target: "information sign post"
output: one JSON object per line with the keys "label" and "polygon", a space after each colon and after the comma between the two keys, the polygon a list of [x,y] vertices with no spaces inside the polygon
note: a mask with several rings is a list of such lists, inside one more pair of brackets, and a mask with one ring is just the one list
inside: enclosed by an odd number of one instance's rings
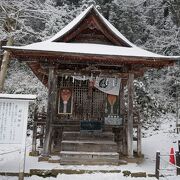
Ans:
{"label": "information sign post", "polygon": [[29,102],[36,100],[36,96],[34,95],[11,94],[0,94],[0,144],[17,144],[21,145],[21,156],[20,163],[19,176],[19,180],[23,180],[24,178],[25,157],[26,145],[26,140],[27,124],[28,116]]}

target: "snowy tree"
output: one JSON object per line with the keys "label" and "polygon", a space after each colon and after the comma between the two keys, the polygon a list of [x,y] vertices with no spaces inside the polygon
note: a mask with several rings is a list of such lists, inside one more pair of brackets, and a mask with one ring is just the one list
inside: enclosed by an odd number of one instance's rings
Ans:
{"label": "snowy tree", "polygon": [[[46,37],[51,36],[57,32],[68,22],[74,18],[76,13],[74,12],[76,9],[71,7],[67,5],[60,7],[55,7],[53,1],[47,0],[49,1],[24,0],[26,1],[14,0],[11,1],[7,0],[3,0],[0,4],[0,16],[1,14],[0,22],[1,20],[0,28],[2,33],[0,35],[0,39],[7,39],[7,45],[12,45],[13,41],[17,44],[28,44],[34,42],[40,41]],[[2,91],[7,70],[8,65],[10,60],[9,57],[9,53],[5,51],[4,54],[0,74],[0,90]]]}
{"label": "snowy tree", "polygon": [[[46,0],[1,0],[0,5],[0,40],[7,39],[12,36],[15,45],[28,44],[46,39],[55,34],[71,21],[86,8],[92,4],[94,4],[103,15],[124,35],[131,41],[137,45],[160,54],[169,55],[180,55],[179,10],[179,1],[175,0],[127,0]],[[168,68],[161,70],[151,70],[142,78],[138,81],[135,82],[136,96],[136,101],[142,114],[148,118],[152,115],[155,116],[167,110],[173,112],[175,99],[173,92],[176,88],[175,80],[179,77],[178,70],[178,66],[175,68]],[[36,93],[41,94],[42,99],[46,96],[41,92],[46,92],[46,90],[25,65],[17,62],[10,62],[11,67],[8,71],[8,78],[5,84],[5,91],[12,93]],[[23,78],[23,82],[19,83],[15,79],[19,76],[30,77],[34,80],[30,82],[28,78]],[[7,25],[11,22],[12,26],[8,29]],[[16,82],[16,85],[13,85],[12,81]],[[30,87],[25,86],[28,82]],[[38,83],[38,87],[34,84]],[[33,91],[33,86],[36,89]]]}

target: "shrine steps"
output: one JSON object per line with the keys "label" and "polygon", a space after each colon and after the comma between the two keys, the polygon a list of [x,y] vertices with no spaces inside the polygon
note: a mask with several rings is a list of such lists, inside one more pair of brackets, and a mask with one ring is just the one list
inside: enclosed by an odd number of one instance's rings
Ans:
{"label": "shrine steps", "polygon": [[117,152],[117,144],[115,142],[111,141],[90,141],[84,140],[80,140],[78,141],[62,141],[61,145],[62,147],[61,151],[73,151],[77,152],[75,151],[90,152]]}
{"label": "shrine steps", "polygon": [[81,152],[67,151],[62,151],[60,152],[60,156],[61,158],[60,163],[64,165],[70,165],[68,164],[75,165],[82,165],[80,164],[87,165],[118,165],[119,161],[119,155],[118,153],[104,152],[85,152],[79,151]]}
{"label": "shrine steps", "polygon": [[87,133],[86,133],[85,133],[73,131],[71,132],[63,132],[62,140],[61,145],[60,160],[60,164],[67,165],[82,165],[80,164],[89,165],[118,165],[119,163],[119,154],[116,152],[118,151],[117,144],[114,140],[114,134],[110,132]]}
{"label": "shrine steps", "polygon": [[[74,125],[63,125],[63,131],[67,132],[71,132],[74,131],[79,132],[80,130],[80,125],[78,124]],[[103,131],[108,132],[112,132],[112,127],[106,126],[106,124],[103,128]]]}
{"label": "shrine steps", "polygon": [[94,133],[81,133],[78,131],[79,132],[75,131],[73,132],[64,132],[63,135],[63,140],[72,140],[70,141],[75,140],[99,140],[103,141],[101,140],[108,141],[114,141],[114,133],[110,132]]}

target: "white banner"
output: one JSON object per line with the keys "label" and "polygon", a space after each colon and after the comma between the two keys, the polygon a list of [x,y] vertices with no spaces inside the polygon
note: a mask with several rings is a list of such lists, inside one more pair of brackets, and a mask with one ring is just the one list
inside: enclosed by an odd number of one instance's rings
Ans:
{"label": "white banner", "polygon": [[96,79],[95,84],[94,86],[101,91],[108,94],[117,95],[117,96],[119,95],[120,85],[121,79],[111,78],[103,78],[99,77],[97,78]]}
{"label": "white banner", "polygon": [[[96,77],[94,86],[101,91],[108,94],[116,95],[118,96],[119,94],[121,79],[115,78],[108,78],[100,77]],[[94,78],[87,76],[73,76],[74,79],[79,80],[83,80],[81,81],[87,80],[91,80]]]}

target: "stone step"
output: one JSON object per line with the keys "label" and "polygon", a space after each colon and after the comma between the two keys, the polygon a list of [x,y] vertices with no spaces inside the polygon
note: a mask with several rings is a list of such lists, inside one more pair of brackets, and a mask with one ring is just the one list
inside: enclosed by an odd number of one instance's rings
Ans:
{"label": "stone step", "polygon": [[74,131],[72,132],[76,131],[80,131],[80,125],[67,125],[63,126],[63,131],[67,131],[65,132],[69,131],[71,132]]}
{"label": "stone step", "polygon": [[110,152],[87,152],[79,151],[81,152],[67,151],[61,151],[60,154],[60,164],[65,165],[82,165],[80,164],[89,165],[118,165],[119,163],[119,155],[118,153]]}
{"label": "stone step", "polygon": [[[68,124],[64,125],[63,126],[63,131],[80,131],[80,124],[74,124],[76,125],[72,124],[66,125]],[[107,126],[106,124],[103,128],[103,131],[108,132],[112,132],[113,127],[111,126]]]}
{"label": "stone step", "polygon": [[63,132],[63,138],[61,139],[66,140],[90,140],[88,141],[93,140],[91,141],[95,140],[98,141],[96,140],[107,141],[114,141],[114,134],[110,132],[93,133],[88,132],[90,133],[87,133],[83,132],[83,133],[75,131],[73,132]]}
{"label": "stone step", "polygon": [[62,149],[60,150],[65,151],[76,151],[93,152],[117,152],[117,144],[115,142],[111,141],[87,141],[83,140],[77,141],[65,141],[63,140],[61,144]]}

